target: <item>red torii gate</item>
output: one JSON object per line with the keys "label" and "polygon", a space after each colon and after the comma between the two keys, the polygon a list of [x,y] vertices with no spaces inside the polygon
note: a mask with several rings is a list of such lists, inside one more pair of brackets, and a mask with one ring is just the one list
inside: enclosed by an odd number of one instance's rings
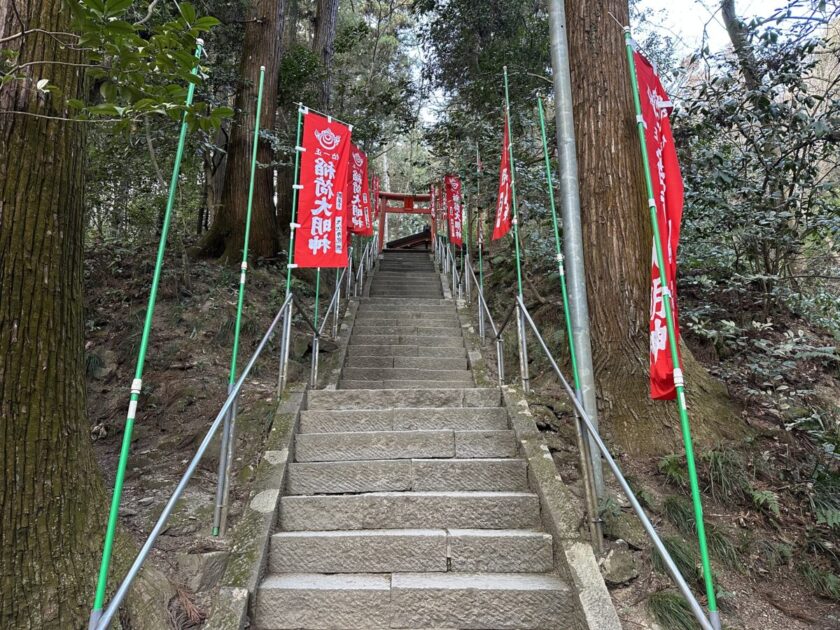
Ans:
{"label": "red torii gate", "polygon": [[[378,250],[380,253],[384,248],[386,213],[403,214],[422,214],[431,215],[431,194],[408,194],[389,192],[379,192],[376,202],[379,225]],[[436,236],[436,230],[435,221],[431,221],[431,239],[434,244]],[[387,202],[400,202],[400,205],[393,205]],[[426,205],[416,205],[420,203]]]}

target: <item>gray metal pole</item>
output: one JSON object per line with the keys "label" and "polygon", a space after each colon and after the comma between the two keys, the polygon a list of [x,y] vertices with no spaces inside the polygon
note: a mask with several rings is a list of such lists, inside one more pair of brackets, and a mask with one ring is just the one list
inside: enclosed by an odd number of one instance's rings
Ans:
{"label": "gray metal pole", "polygon": [[[570,300],[570,315],[575,346],[584,408],[593,427],[598,430],[597,404],[591,346],[580,209],[580,204],[569,56],[564,0],[549,0],[549,25],[556,107],[557,141],[559,152],[559,166],[560,200],[563,222],[563,243]],[[590,438],[595,487],[599,497],[604,496],[604,485],[601,459],[596,443]]]}

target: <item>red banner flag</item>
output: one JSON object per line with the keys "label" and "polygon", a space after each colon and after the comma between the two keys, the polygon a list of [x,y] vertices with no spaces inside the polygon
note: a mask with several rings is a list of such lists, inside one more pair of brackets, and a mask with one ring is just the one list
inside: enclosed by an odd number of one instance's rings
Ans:
{"label": "red banner flag", "polygon": [[348,254],[345,187],[349,165],[351,132],[345,125],[310,111],[304,115],[302,149],[299,182],[302,187],[298,198],[297,219],[299,226],[295,231],[294,264],[299,267],[317,267],[342,268],[347,266]]}
{"label": "red banner flag", "polygon": [[368,159],[365,154],[364,161],[362,188],[362,205],[364,225],[365,227],[362,235],[367,237],[372,236],[374,232],[372,214],[369,179],[368,164]]}
{"label": "red banner flag", "polygon": [[365,235],[370,226],[369,201],[367,205],[367,222],[365,215],[365,201],[367,197],[364,184],[366,179],[367,157],[355,144],[351,144],[351,158],[347,181],[347,196],[350,213],[349,231],[356,234]]}
{"label": "red banner flag", "polygon": [[[639,53],[633,53],[639,86],[642,112],[657,220],[664,260],[664,275],[671,297],[672,311],[679,356],[679,333],[676,294],[677,253],[683,205],[683,183],[669,119],[673,107],[651,63]],[[665,293],[661,284],[658,262],[654,244],[652,260],[652,278],[650,324],[650,390],[652,399],[670,400],[675,398],[674,369],[667,332],[664,301]]]}
{"label": "red banner flag", "polygon": [[491,239],[496,240],[502,238],[510,231],[512,224],[511,208],[512,178],[510,160],[510,138],[508,120],[505,115],[503,134],[502,152],[499,175],[499,185],[495,223]]}
{"label": "red banner flag", "polygon": [[455,245],[462,246],[463,242],[462,237],[462,229],[463,211],[461,182],[457,175],[446,175],[444,180],[449,228],[450,242]]}

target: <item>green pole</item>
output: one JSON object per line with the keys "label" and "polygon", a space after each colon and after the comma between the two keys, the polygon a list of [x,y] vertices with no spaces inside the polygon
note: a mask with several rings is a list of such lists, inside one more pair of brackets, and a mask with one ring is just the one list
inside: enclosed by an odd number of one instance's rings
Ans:
{"label": "green pole", "polygon": [[[157,254],[151,289],[149,294],[140,346],[136,364],[135,376],[131,386],[130,400],[116,474],[96,590],[92,618],[98,617],[102,610],[105,601],[108,575],[118,519],[119,509],[138,402],[142,387],[143,370],[152,327],[155,303],[160,281],[167,239],[177,188],[178,179],[188,130],[187,113],[183,112],[180,133]],[[186,108],[190,107],[194,97],[195,83],[189,82],[185,104]],[[198,60],[204,49],[202,40],[198,40],[195,56]],[[193,76],[198,76],[199,64],[198,61],[192,71]]]}
{"label": "green pole", "polygon": [[523,285],[521,267],[521,258],[518,227],[518,219],[515,172],[515,166],[512,145],[512,132],[510,122],[510,111],[509,88],[507,66],[504,67],[505,111],[509,134],[509,143],[507,149],[509,156],[511,175],[511,183],[512,219],[514,236],[518,292],[520,298],[523,298]]}
{"label": "green pole", "polygon": [[[482,295],[484,290],[483,257],[483,247],[484,243],[483,226],[483,213],[480,207],[480,200],[481,162],[478,141],[476,144],[476,217],[477,223],[476,227],[477,235],[477,244],[479,268],[479,284]],[[483,318],[483,312],[479,315]],[[481,309],[479,304],[479,311]]]}
{"label": "green pole", "polygon": [[[229,376],[229,391],[236,382],[236,367],[240,337],[246,278],[248,263],[248,252],[258,150],[261,112],[264,85],[265,67],[261,65],[258,88],[248,193],[240,278],[234,334]],[[235,409],[234,405],[225,420],[220,451],[219,474],[217,497],[212,536],[218,536],[220,532],[220,524],[227,500],[227,461],[231,458],[228,451],[231,447],[231,431]]]}
{"label": "green pole", "polygon": [[556,250],[556,257],[560,279],[567,336],[569,345],[574,384],[579,399],[581,393],[575,348],[569,309],[569,304],[564,261],[561,244],[551,170],[550,158],[548,148],[545,123],[545,118],[542,99],[537,97],[546,174]]}
{"label": "green pole", "polygon": [[285,292],[286,298],[289,295],[291,286],[291,279],[294,255],[294,249],[297,209],[298,192],[301,187],[298,181],[300,169],[300,145],[302,132],[303,118],[305,110],[303,104],[299,103],[297,127],[295,151],[295,171],[292,198],[292,212],[290,228],[288,259]]}
{"label": "green pole", "polygon": [[637,120],[637,127],[641,150],[647,195],[657,261],[663,293],[663,301],[666,318],[667,332],[674,372],[677,404],[687,461],[687,466],[694,509],[695,519],[711,622],[715,628],[720,628],[720,621],[707,545],[701,498],[694,457],[694,452],[685,395],[683,375],[680,368],[672,307],[673,297],[668,289],[664,272],[664,258],[661,241],[647,150],[638,83],[633,54],[633,44],[629,27],[624,28],[627,59],[629,66],[633,98]]}
{"label": "green pole", "polygon": [[[583,404],[583,398],[581,389],[570,313],[564,261],[558,223],[550,160],[542,99],[537,97],[547,185],[551,210],[558,268],[564,312],[576,398]],[[585,497],[589,519],[588,525],[593,546],[598,554],[602,549],[602,530],[598,514],[597,491],[593,481],[594,473],[591,466],[591,454],[589,437],[579,421],[576,433],[580,458],[580,464],[585,486]]]}
{"label": "green pole", "polygon": [[240,336],[241,321],[243,308],[250,232],[255,181],[255,175],[258,152],[260,124],[265,71],[265,67],[261,65],[258,90],[251,164],[249,189],[247,202],[246,219],[238,301],[232,354],[229,377],[229,384],[234,386],[236,379],[236,366]]}

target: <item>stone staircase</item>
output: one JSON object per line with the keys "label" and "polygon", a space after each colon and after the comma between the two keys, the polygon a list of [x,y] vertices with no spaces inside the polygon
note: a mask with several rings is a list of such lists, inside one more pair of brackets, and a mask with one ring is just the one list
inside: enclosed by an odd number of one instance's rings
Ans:
{"label": "stone staircase", "polygon": [[302,414],[280,507],[278,530],[271,538],[268,569],[256,595],[254,627],[263,630],[294,628],[443,628],[508,629],[576,627],[574,592],[554,571],[552,536],[542,531],[539,498],[529,490],[526,460],[519,458],[499,389],[477,388],[468,367],[466,348],[453,300],[444,298],[440,279],[427,253],[386,252],[358,309],[338,390],[311,390]]}

